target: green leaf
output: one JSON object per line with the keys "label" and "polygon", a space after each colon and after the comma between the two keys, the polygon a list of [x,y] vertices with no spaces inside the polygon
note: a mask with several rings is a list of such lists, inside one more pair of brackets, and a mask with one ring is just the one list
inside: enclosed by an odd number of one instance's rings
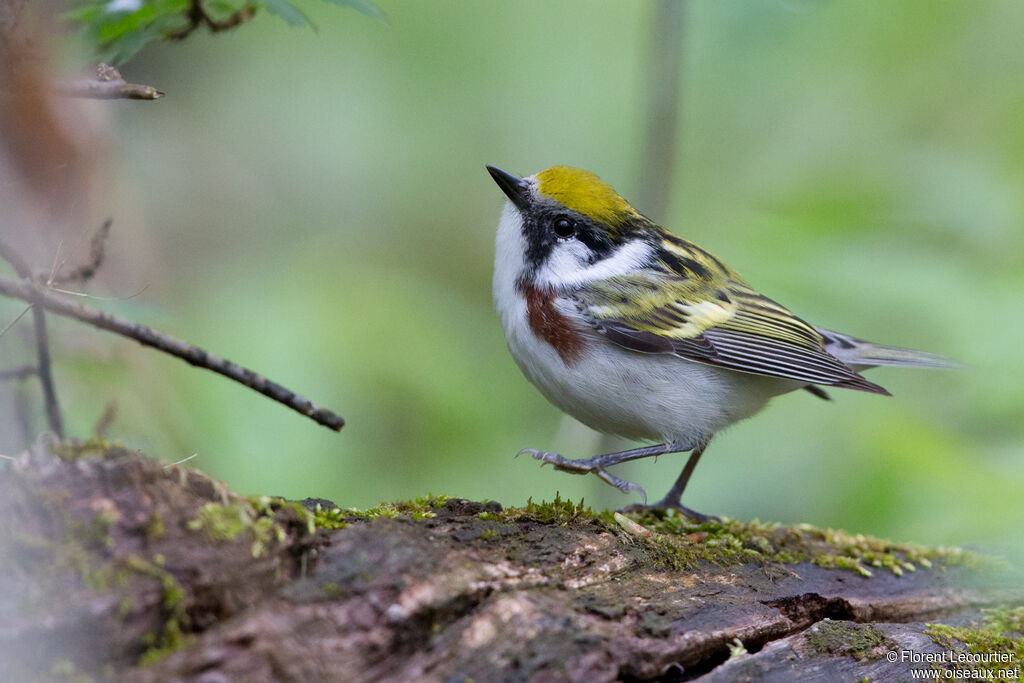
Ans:
{"label": "green leaf", "polygon": [[208,0],[204,3],[208,11],[220,14],[229,15],[238,10],[237,3],[229,2],[226,0]]}
{"label": "green leaf", "polygon": [[265,0],[264,5],[268,12],[281,18],[287,22],[290,26],[313,26],[312,22],[306,14],[300,9],[286,0]]}
{"label": "green leaf", "polygon": [[97,36],[101,44],[109,44],[119,39],[126,34],[139,32],[151,25],[157,16],[155,9],[152,5],[143,5],[137,11],[125,14],[119,14],[116,20],[102,23],[99,27]]}
{"label": "green leaf", "polygon": [[130,4],[91,0],[77,3],[78,5],[61,16],[67,22],[80,25],[83,32],[96,47],[98,59],[119,65],[128,60],[146,44],[183,22],[189,6],[188,0],[141,0],[132,10]]}
{"label": "green leaf", "polygon": [[65,12],[60,15],[60,20],[70,23],[90,24],[95,23],[103,11],[103,7],[96,5],[87,5]]}
{"label": "green leaf", "polygon": [[125,33],[116,39],[103,45],[100,52],[101,61],[117,66],[124,64],[142,49],[145,45],[161,36],[161,27],[157,24],[153,24],[143,30]]}

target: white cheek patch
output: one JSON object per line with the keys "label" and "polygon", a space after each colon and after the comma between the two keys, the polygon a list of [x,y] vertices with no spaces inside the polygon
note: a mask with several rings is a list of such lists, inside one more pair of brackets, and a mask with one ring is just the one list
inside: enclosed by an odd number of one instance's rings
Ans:
{"label": "white cheek patch", "polygon": [[536,281],[539,286],[547,285],[553,287],[571,287],[630,273],[648,264],[652,254],[652,246],[640,240],[627,243],[619,248],[610,256],[592,264],[587,262],[591,251],[585,245],[576,240],[570,240],[556,245],[541,269],[537,272]]}
{"label": "white cheek patch", "polygon": [[555,286],[568,284],[570,280],[577,277],[588,267],[589,249],[577,240],[558,241],[553,247],[536,275],[536,281],[538,285],[550,285]]}

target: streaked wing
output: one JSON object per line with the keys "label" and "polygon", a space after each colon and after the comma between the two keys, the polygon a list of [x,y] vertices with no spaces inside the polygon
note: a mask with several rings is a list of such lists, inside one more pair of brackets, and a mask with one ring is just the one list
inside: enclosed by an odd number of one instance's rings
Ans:
{"label": "streaked wing", "polygon": [[818,331],[775,302],[757,293],[713,257],[694,246],[676,239],[670,246],[687,253],[683,263],[699,262],[699,268],[660,267],[591,283],[573,295],[582,313],[613,342],[632,350],[651,353],[673,353],[685,358],[743,372],[886,394],[887,390],[866,380],[826,350],[822,336]]}
{"label": "streaked wing", "polygon": [[741,281],[730,280],[727,290],[730,297],[737,305],[737,313],[733,318],[703,332],[723,359],[717,364],[739,370],[883,394],[889,394],[885,389],[865,379],[827,350],[821,333],[776,302],[763,296]]}

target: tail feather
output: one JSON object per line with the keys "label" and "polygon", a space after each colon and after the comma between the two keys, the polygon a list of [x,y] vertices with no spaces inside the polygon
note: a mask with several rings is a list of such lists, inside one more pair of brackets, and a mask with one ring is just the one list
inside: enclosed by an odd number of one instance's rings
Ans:
{"label": "tail feather", "polygon": [[873,343],[828,330],[817,328],[818,332],[824,337],[826,351],[856,370],[877,366],[896,366],[935,369],[952,369],[963,367],[960,363],[937,354],[900,347]]}

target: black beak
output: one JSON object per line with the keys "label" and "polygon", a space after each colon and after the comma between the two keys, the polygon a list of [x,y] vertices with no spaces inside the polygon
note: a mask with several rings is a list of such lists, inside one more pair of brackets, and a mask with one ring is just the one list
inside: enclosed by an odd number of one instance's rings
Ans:
{"label": "black beak", "polygon": [[529,187],[523,180],[499,168],[488,165],[486,167],[493,179],[514,205],[521,210],[525,210],[528,206],[529,202]]}

